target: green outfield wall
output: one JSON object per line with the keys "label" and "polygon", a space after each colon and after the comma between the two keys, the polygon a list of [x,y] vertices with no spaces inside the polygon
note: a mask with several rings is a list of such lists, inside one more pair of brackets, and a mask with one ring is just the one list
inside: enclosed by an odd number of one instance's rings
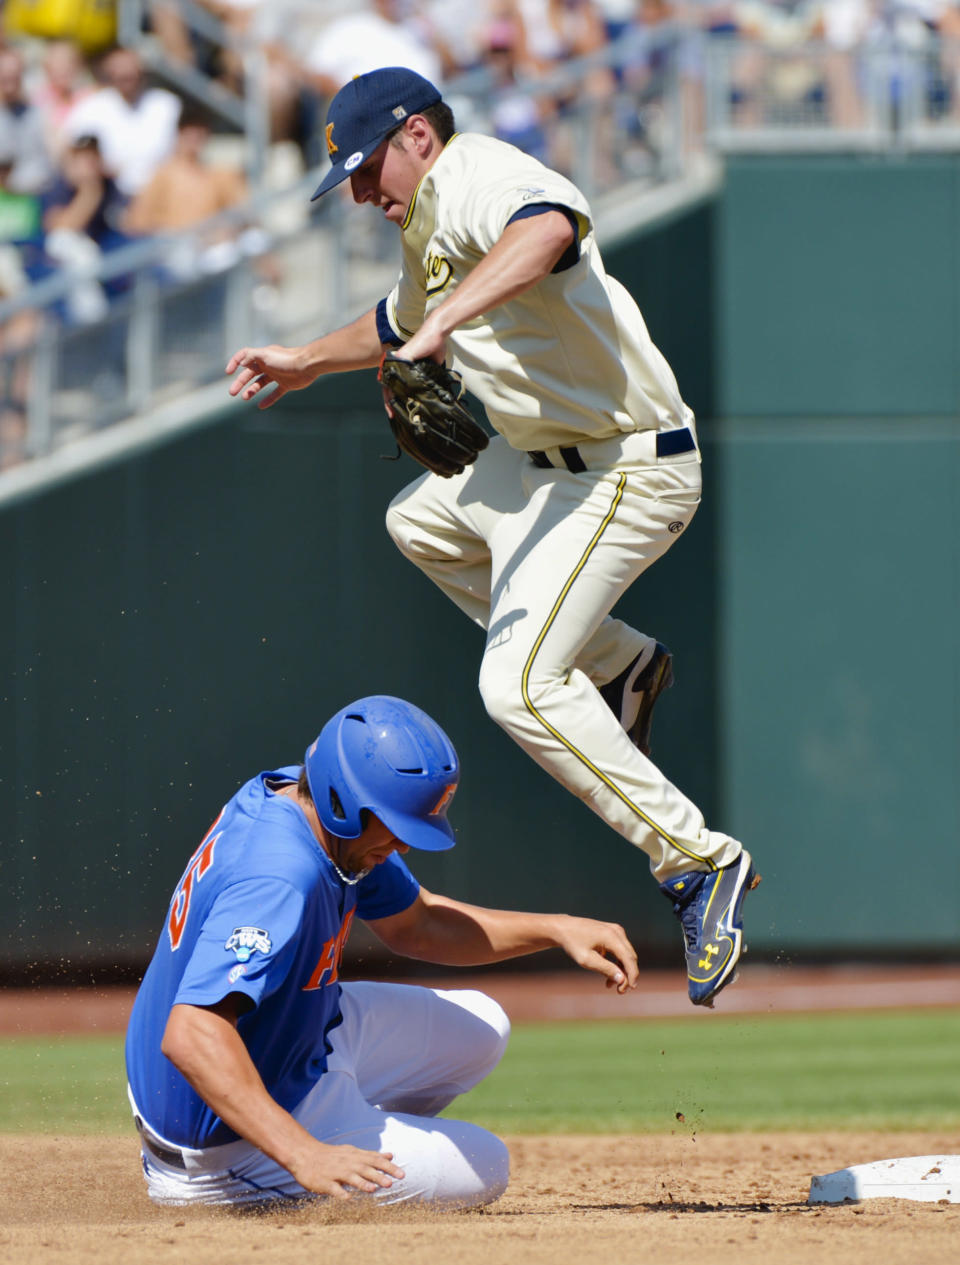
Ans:
{"label": "green outfield wall", "polygon": [[767,950],[812,946],[960,954],[960,349],[960,160],[957,156],[799,157],[731,160],[716,215],[714,329],[716,521],[721,818],[762,857],[766,883],[755,899],[761,923],[750,935]]}
{"label": "green outfield wall", "polygon": [[[607,252],[607,267],[633,290],[701,421],[707,498],[691,528],[623,601],[617,612],[672,644],[679,682],[657,711],[656,758],[720,827],[742,835],[759,859],[765,881],[748,905],[751,945],[769,957],[835,952],[960,953],[960,689],[956,651],[960,626],[960,407],[957,400],[957,160],[872,161],[798,158],[731,161],[722,195]],[[328,380],[265,414],[234,402],[197,430],[0,510],[6,617],[0,624],[0,915],[6,929],[0,971],[59,961],[68,966],[141,963],[152,948],[172,884],[222,802],[254,771],[297,759],[327,714],[363,692],[397,692],[435,713],[460,748],[465,776],[454,808],[460,846],[415,865],[424,882],[469,900],[540,909],[562,908],[622,920],[651,961],[677,960],[677,928],[639,855],[533,765],[486,717],[475,686],[483,637],[395,552],[382,525],[387,501],[417,470],[405,459],[394,463],[372,373]]]}
{"label": "green outfield wall", "polygon": [[[385,691],[411,698],[436,716],[457,741],[465,771],[455,810],[462,846],[416,866],[425,881],[464,898],[541,909],[574,907],[629,920],[652,942],[672,929],[646,874],[646,861],[524,757],[486,717],[475,686],[484,637],[395,552],[382,524],[389,497],[417,472],[411,463],[381,460],[393,451],[372,372],[361,380],[336,380],[265,415],[235,404],[217,421],[164,446],[20,504],[0,516],[0,547],[14,600],[1,632],[6,673],[2,714],[0,812],[3,849],[0,915],[7,929],[2,956],[7,965],[55,959],[138,961],[152,948],[172,885],[221,804],[247,776],[275,764],[296,762],[326,716],[360,694]],[[674,568],[630,596],[629,617],[662,627],[691,663],[690,680],[709,678],[696,641],[705,532],[678,543]],[[694,695],[679,702],[663,729],[664,751],[677,750],[685,713],[702,711]],[[698,795],[712,794],[713,765],[705,732],[694,778]],[[677,601],[670,587],[680,582],[690,598]]]}
{"label": "green outfield wall", "polygon": [[914,156],[910,158],[872,157],[742,158],[728,162],[724,194],[719,206],[716,262],[716,411],[720,416],[828,418],[848,415],[868,421],[884,417],[955,416],[960,410],[958,227],[960,223],[960,160],[955,156]]}

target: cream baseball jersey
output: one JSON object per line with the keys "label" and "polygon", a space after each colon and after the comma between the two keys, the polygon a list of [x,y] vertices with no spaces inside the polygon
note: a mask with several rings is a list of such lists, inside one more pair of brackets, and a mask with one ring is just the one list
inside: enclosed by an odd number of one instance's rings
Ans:
{"label": "cream baseball jersey", "polygon": [[407,341],[427,316],[494,247],[509,222],[540,206],[564,209],[577,231],[578,258],[520,295],[456,329],[449,338],[453,366],[486,409],[489,420],[514,448],[529,451],[640,430],[657,430],[689,425],[693,415],[683,401],[671,368],[651,340],[639,309],[624,287],[604,272],[587,201],[570,181],[509,144],[476,133],[455,134],[418,185],[404,222],[402,268],[397,284],[378,310],[381,338]]}

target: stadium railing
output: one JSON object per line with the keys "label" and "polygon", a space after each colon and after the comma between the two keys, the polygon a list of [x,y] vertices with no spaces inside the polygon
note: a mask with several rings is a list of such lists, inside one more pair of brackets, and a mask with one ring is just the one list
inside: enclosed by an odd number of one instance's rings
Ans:
{"label": "stadium railing", "polygon": [[[131,416],[221,376],[227,355],[241,345],[318,335],[387,292],[396,272],[396,232],[377,215],[346,215],[349,189],[311,205],[309,198],[326,168],[326,163],[306,173],[293,188],[259,191],[245,204],[187,232],[141,240],[107,254],[88,272],[63,269],[0,303],[0,332],[16,317],[29,312],[36,331],[26,346],[0,352],[0,470],[50,452],[69,441]],[[598,66],[620,66],[635,55],[636,45],[625,39],[592,58],[566,64],[556,74],[517,86],[543,104],[541,145],[545,159],[565,168],[592,199],[631,180],[657,186],[682,174],[684,162],[678,46],[666,43],[655,89],[645,82],[642,93],[622,82],[602,99],[577,100],[581,79]],[[462,130],[498,131],[497,110],[503,98],[489,74],[466,75],[444,87]],[[72,316],[78,289],[103,285],[115,293],[105,318],[84,324]],[[225,229],[232,233],[232,246],[209,246]]]}
{"label": "stadium railing", "polygon": [[948,150],[960,146],[960,44],[927,31],[908,41],[883,31],[859,46],[841,50],[817,41],[775,49],[740,39],[716,38],[708,40],[703,60],[704,132],[706,145],[720,151],[871,151]]}

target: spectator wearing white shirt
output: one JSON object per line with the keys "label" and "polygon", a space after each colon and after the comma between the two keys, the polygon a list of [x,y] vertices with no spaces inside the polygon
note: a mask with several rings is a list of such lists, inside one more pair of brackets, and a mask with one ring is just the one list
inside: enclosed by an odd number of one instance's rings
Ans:
{"label": "spectator wearing white shirt", "polygon": [[54,174],[47,150],[43,115],[25,97],[23,82],[23,58],[14,48],[0,49],[0,145],[5,153],[10,155],[12,163],[8,184],[10,191],[20,194],[39,194],[50,182]]}
{"label": "spectator wearing white shirt", "polygon": [[176,138],[181,101],[172,93],[162,88],[148,88],[145,84],[141,59],[133,49],[117,48],[106,55],[100,66],[105,86],[80,102],[68,115],[63,129],[70,139],[91,134],[97,138],[105,164],[123,194],[131,196],[146,184],[158,166],[172,151]]}
{"label": "spectator wearing white shirt", "polygon": [[487,27],[493,15],[494,7],[493,0],[420,0],[415,9],[426,30],[431,43],[441,57],[445,75],[452,78],[479,65],[487,53],[488,41],[485,37]]}
{"label": "spectator wearing white shirt", "polygon": [[596,0],[596,7],[605,25],[608,40],[615,40],[625,32],[633,23],[636,18],[639,5],[636,0]]}
{"label": "spectator wearing white shirt", "polygon": [[304,57],[304,66],[311,86],[323,96],[331,97],[348,81],[360,74],[390,66],[402,66],[412,70],[434,83],[441,82],[443,71],[439,55],[429,42],[429,37],[412,18],[403,22],[397,0],[375,0],[374,10],[335,18],[319,35]]}

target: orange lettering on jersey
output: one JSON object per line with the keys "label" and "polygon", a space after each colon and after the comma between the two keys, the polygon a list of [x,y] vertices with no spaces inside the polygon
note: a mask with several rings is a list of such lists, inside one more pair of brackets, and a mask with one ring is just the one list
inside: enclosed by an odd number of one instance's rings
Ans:
{"label": "orange lettering on jersey", "polygon": [[180,945],[188,917],[190,902],[194,884],[202,879],[213,863],[215,844],[223,832],[212,834],[222,815],[222,810],[192,857],[172,899],[167,928],[172,951],[176,951]]}
{"label": "orange lettering on jersey", "polygon": [[[308,982],[301,991],[312,991],[337,982],[343,949],[347,939],[355,910],[351,909],[347,914],[337,935],[325,942],[318,962]],[[324,978],[329,971],[329,978]]]}

